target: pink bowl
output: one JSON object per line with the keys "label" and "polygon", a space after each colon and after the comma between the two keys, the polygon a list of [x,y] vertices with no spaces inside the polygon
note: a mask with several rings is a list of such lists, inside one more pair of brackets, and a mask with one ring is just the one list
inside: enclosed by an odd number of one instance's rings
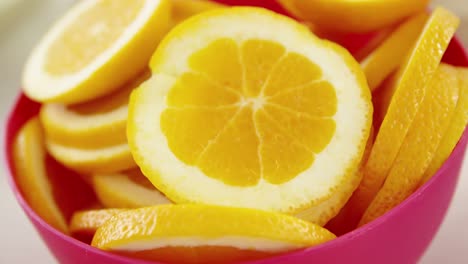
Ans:
{"label": "pink bowl", "polygon": [[[357,263],[368,264],[379,263],[383,264],[406,263],[416,263],[427,248],[437,231],[449,207],[460,172],[468,139],[468,130],[465,129],[464,135],[449,158],[433,178],[401,204],[383,216],[365,226],[344,235],[332,241],[322,245],[262,260],[244,263],[257,264],[277,264],[338,263]],[[60,263],[71,264],[75,263],[126,264],[146,264],[153,263],[120,256],[96,249],[71,237],[64,235],[46,223],[29,207],[15,181],[15,173],[12,166],[11,148],[14,137],[21,126],[31,117],[37,114],[40,105],[20,95],[7,121],[6,142],[6,154],[9,171],[7,176],[12,189],[20,205],[50,250]],[[468,57],[459,41],[454,39],[444,57],[444,61],[453,65],[468,66]],[[272,1],[259,1],[244,1],[242,2],[271,8],[277,11],[282,12],[279,6]],[[352,46],[359,42],[363,39],[356,37],[346,41]],[[238,3],[242,1],[231,1],[225,0],[221,2]]]}

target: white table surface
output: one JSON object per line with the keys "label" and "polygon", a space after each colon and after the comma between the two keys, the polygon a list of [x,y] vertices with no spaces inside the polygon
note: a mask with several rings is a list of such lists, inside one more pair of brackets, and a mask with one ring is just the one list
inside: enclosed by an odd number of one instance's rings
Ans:
{"label": "white table surface", "polygon": [[[0,112],[1,124],[5,123],[6,116],[13,103],[14,98],[18,91],[20,74],[23,63],[28,53],[37,40],[57,16],[59,16],[74,0],[0,0]],[[56,263],[18,205],[6,181],[4,159],[2,150],[1,154],[0,171],[4,173],[0,178],[0,263]],[[436,238],[420,263],[425,264],[437,264],[441,263],[454,264],[464,264],[468,263],[468,171],[468,158],[465,158],[464,166],[456,194],[448,214]],[[463,24],[459,34],[468,46],[468,0],[440,0],[432,2],[439,2],[459,13],[463,18]],[[3,4],[7,5],[15,2],[19,2],[5,14],[1,9]],[[3,127],[0,131],[1,141],[3,145],[4,132]]]}

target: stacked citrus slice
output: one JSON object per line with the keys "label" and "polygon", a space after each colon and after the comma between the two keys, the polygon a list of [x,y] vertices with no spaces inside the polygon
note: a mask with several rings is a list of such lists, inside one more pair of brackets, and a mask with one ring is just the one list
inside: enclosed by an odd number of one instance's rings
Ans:
{"label": "stacked citrus slice", "polygon": [[[26,65],[23,80],[24,90],[27,95],[33,99],[39,101],[70,103],[80,102],[98,97],[118,88],[121,84],[130,80],[145,69],[150,56],[169,27],[170,7],[168,0],[136,0],[131,2],[125,1],[101,0],[97,1],[81,1],[53,26],[36,48]],[[118,16],[114,14],[123,14]]]}
{"label": "stacked citrus slice", "polygon": [[109,208],[134,208],[160,204],[167,204],[171,202],[168,199],[156,189],[138,169],[134,169],[120,173],[108,174],[94,174],[92,180],[92,184],[98,198],[103,205]]}
{"label": "stacked citrus slice", "polygon": [[[217,263],[221,260],[225,263],[231,263],[235,261],[250,260],[273,255],[283,252],[319,244],[332,240],[335,236],[325,229],[305,221],[286,215],[242,208],[232,208],[202,205],[164,205],[166,206],[151,207],[121,212],[116,215],[98,228],[93,240],[92,245],[105,250],[110,250],[122,255],[172,263]],[[191,224],[185,224],[189,218]]]}
{"label": "stacked citrus slice", "polygon": [[364,178],[351,199],[349,206],[353,207],[356,215],[362,214],[372,201],[382,186],[398,155],[404,141],[407,136],[419,110],[427,106],[422,107],[422,102],[431,86],[429,84],[435,73],[441,60],[442,56],[458,26],[459,20],[450,12],[442,8],[437,8],[431,15],[412,49],[407,56],[405,61],[400,67],[394,78],[387,83],[380,96],[377,114],[376,120],[383,120],[380,126],[379,121],[375,125],[380,127],[368,160],[364,168]]}
{"label": "stacked citrus slice", "polygon": [[399,22],[407,17],[425,9],[430,0],[412,0],[414,1],[398,0],[385,1],[379,0],[353,1],[345,0],[335,0],[331,1],[327,0],[279,0],[280,3],[289,11],[296,16],[304,20],[312,22],[322,28],[335,31],[362,33],[370,32]]}
{"label": "stacked citrus slice", "polygon": [[[25,92],[30,98],[43,103],[39,114],[24,125],[13,143],[13,156],[17,182],[28,203],[50,225],[100,249],[131,257],[174,263],[220,263],[258,259],[324,243],[340,235],[375,219],[399,204],[432,176],[448,157],[465,129],[468,118],[468,70],[441,63],[442,57],[458,26],[459,19],[443,8],[425,12],[427,1],[363,1],[280,0],[295,15],[308,21],[300,22],[265,9],[250,7],[227,8],[223,5],[203,0],[148,0],[126,1],[81,1],[57,23],[39,44],[27,63],[23,79]],[[355,49],[360,65],[345,48],[315,35],[330,37],[351,35],[371,40]],[[94,199],[71,208],[63,203],[68,198],[90,197]],[[87,187],[56,182],[54,178],[70,179],[77,174],[81,173],[80,184]],[[65,172],[57,173],[50,169],[51,164]],[[368,36],[356,34],[375,30]]]}

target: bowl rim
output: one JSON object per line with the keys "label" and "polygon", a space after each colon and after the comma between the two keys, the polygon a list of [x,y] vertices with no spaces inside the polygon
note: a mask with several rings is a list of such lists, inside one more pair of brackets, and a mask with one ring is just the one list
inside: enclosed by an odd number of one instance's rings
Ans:
{"label": "bowl rim", "polygon": [[[44,221],[29,205],[24,198],[15,180],[14,173],[13,163],[11,155],[11,142],[8,140],[14,137],[13,132],[9,130],[14,121],[15,113],[24,94],[20,93],[16,98],[7,119],[5,123],[6,132],[4,135],[4,147],[3,151],[4,155],[3,160],[6,165],[7,171],[7,181],[17,201],[25,213],[33,223],[40,226],[49,232],[54,236],[87,252],[99,255],[103,257],[123,263],[146,264],[165,264],[162,262],[156,262],[137,259],[119,255],[101,250],[65,234],[59,231]],[[403,209],[409,206],[416,200],[441,177],[450,166],[445,161],[432,178],[401,203],[380,217],[365,225],[355,229],[328,242],[315,246],[281,254],[274,256],[252,261],[235,262],[239,264],[257,264],[270,263],[274,260],[293,259],[301,255],[306,255],[313,252],[335,247],[361,236],[368,232],[382,225]],[[456,155],[464,155],[468,138],[468,126],[466,126],[462,136],[447,160]],[[458,37],[454,36],[451,43],[459,50],[463,56],[458,60],[468,67],[468,49],[464,47]],[[50,253],[55,256],[55,253],[50,250]]]}

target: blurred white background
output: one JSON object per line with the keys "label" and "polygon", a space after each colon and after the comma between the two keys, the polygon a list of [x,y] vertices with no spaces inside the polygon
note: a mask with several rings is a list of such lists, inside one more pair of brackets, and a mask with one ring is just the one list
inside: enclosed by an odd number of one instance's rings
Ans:
{"label": "blurred white background", "polygon": [[[1,124],[5,124],[7,114],[13,103],[15,96],[19,93],[21,70],[24,62],[30,50],[54,20],[59,16],[71,5],[74,0],[0,0],[0,112]],[[0,178],[0,263],[39,263],[56,263],[38,236],[15,200],[6,182],[3,152],[4,125],[0,131],[1,141],[1,153],[0,172],[4,172]],[[468,158],[465,158],[464,167],[459,185],[452,205],[442,227],[430,248],[421,261],[422,264],[437,264],[441,263],[456,264],[464,264],[468,263],[468,209],[466,203],[468,199]],[[434,0],[433,4],[442,4],[459,14],[462,18],[462,26],[458,32],[468,48],[468,0]]]}

